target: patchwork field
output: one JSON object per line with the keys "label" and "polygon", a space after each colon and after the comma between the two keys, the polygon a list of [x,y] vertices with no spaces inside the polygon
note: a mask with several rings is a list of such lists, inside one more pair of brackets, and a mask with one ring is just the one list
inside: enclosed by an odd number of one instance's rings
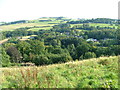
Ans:
{"label": "patchwork field", "polygon": [[[67,21],[59,20],[53,21],[39,22],[38,20],[36,21],[34,20],[32,21],[31,19],[30,23],[22,23],[18,24],[4,25],[0,26],[1,31],[13,31],[14,29],[26,27],[30,27],[41,26],[41,27],[36,29],[36,28],[29,29],[34,31],[35,29],[35,31],[39,29],[47,29],[47,30],[51,28],[53,27],[51,26],[53,26],[60,23],[64,23]],[[43,27],[43,26],[47,26],[48,27]],[[32,23],[33,21],[34,23]]]}
{"label": "patchwork field", "polygon": [[53,26],[55,24],[42,23],[25,23],[21,24],[14,24],[10,25],[0,26],[0,29],[3,31],[10,31],[15,29],[24,27],[28,27],[41,26]]}

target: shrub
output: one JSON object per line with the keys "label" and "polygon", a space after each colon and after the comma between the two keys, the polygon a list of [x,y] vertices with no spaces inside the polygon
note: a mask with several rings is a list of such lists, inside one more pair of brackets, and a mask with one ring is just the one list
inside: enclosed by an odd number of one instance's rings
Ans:
{"label": "shrub", "polygon": [[85,59],[94,58],[96,57],[96,54],[93,52],[87,52],[85,53],[83,58]]}
{"label": "shrub", "polygon": [[11,62],[10,64],[10,56],[6,53],[4,48],[0,48],[0,60],[1,58],[0,65],[2,65],[4,67],[10,66]]}
{"label": "shrub", "polygon": [[36,64],[34,65],[41,65],[50,64],[50,60],[44,55],[36,55],[36,56],[32,62]]}
{"label": "shrub", "polygon": [[66,54],[50,54],[48,57],[52,62],[53,63],[65,62],[70,61],[72,60],[71,56]]}

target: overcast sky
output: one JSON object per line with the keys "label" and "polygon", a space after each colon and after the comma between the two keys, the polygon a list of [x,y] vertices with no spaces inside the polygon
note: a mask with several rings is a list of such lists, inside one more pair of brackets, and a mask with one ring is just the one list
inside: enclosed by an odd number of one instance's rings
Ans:
{"label": "overcast sky", "polygon": [[110,18],[117,19],[118,17],[118,1],[120,0],[0,0],[0,22],[3,21],[9,22],[10,21],[21,20],[25,20],[36,19],[42,17],[54,17],[61,16],[73,18],[106,18]]}

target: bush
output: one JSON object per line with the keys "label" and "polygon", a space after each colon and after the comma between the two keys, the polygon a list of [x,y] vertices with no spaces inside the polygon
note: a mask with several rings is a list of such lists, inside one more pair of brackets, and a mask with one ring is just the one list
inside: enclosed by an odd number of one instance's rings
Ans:
{"label": "bush", "polygon": [[83,58],[85,59],[94,58],[96,57],[96,54],[93,52],[87,52],[85,53]]}
{"label": "bush", "polygon": [[10,57],[5,51],[5,49],[0,47],[0,57],[1,61],[0,62],[0,66],[1,64],[3,68],[4,67],[10,66],[11,62],[10,64]]}
{"label": "bush", "polygon": [[53,62],[51,63],[57,63],[70,61],[72,60],[71,56],[66,54],[51,54],[47,57]]}
{"label": "bush", "polygon": [[41,65],[50,64],[50,60],[44,55],[36,55],[36,56],[33,60],[32,62],[36,64],[34,65]]}

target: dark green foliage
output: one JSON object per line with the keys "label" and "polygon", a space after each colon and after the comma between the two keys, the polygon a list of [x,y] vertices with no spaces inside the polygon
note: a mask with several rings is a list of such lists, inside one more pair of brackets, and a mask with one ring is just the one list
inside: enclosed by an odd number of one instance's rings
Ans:
{"label": "dark green foliage", "polygon": [[68,45],[74,44],[75,48],[76,47],[80,44],[87,41],[83,40],[85,39],[79,38],[66,38],[61,40],[62,45],[63,45],[67,48]]}
{"label": "dark green foliage", "polygon": [[84,59],[95,58],[96,58],[96,54],[93,52],[86,52],[84,55]]}
{"label": "dark green foliage", "polygon": [[57,31],[58,32],[68,32],[72,29],[70,29],[70,24],[59,24],[61,25],[57,25],[53,26],[53,30]]}
{"label": "dark green foliage", "polygon": [[15,45],[18,41],[19,40],[14,37],[13,37],[9,39],[8,42],[9,43],[15,43]]}
{"label": "dark green foliage", "polygon": [[68,23],[73,24],[86,23],[104,23],[109,24],[118,23],[116,21],[118,20],[106,18],[97,18],[95,19],[91,19],[85,20],[73,21],[68,22]]}
{"label": "dark green foliage", "polygon": [[116,55],[120,55],[120,45],[111,45],[109,48],[110,52],[112,52]]}
{"label": "dark green foliage", "polygon": [[78,57],[79,57],[89,51],[90,51],[91,47],[88,43],[82,43],[81,45],[77,46],[77,49],[76,47]]}
{"label": "dark green foliage", "polygon": [[15,24],[22,23],[26,23],[26,20],[18,20],[20,21],[16,21],[7,23],[0,24],[2,25],[6,25]]}
{"label": "dark green foliage", "polygon": [[49,54],[45,55],[34,55],[33,59],[30,61],[36,64],[37,65],[44,65],[56,63],[62,63],[67,62],[72,60],[71,56],[70,56],[66,54]]}
{"label": "dark green foliage", "polygon": [[109,46],[113,45],[117,45],[118,44],[118,40],[114,39],[108,39],[104,40],[100,40],[101,46],[109,47]]}
{"label": "dark green foliage", "polygon": [[53,39],[49,41],[49,44],[55,47],[61,47],[61,41],[56,39]]}
{"label": "dark green foliage", "polygon": [[17,49],[16,47],[10,47],[7,49],[7,53],[11,58],[11,62],[16,63],[22,62],[21,61],[22,57],[20,53]]}
{"label": "dark green foliage", "polygon": [[[3,44],[3,46],[7,51],[10,57],[11,62],[33,62],[37,64],[35,65],[41,65],[46,64],[57,63],[66,62],[72,60],[85,59],[98,57],[103,56],[112,56],[119,55],[120,48],[119,43],[119,26],[117,30],[115,29],[118,25],[115,19],[101,18],[98,18],[94,19],[90,19],[86,20],[82,19],[75,21],[64,20],[69,22],[65,23],[62,23],[62,22],[53,26],[50,30],[47,30],[41,29],[37,31],[30,31],[27,29],[38,28],[42,28],[39,26],[30,26],[14,29],[16,30],[10,31],[5,31],[2,33],[4,38],[6,38],[10,37],[10,38],[7,43]],[[37,35],[36,37],[29,40],[23,41],[22,42],[20,38],[24,36],[28,36],[31,35]],[[47,22],[51,22],[51,20],[45,20],[39,21],[41,20],[38,20],[34,21],[27,21],[30,22],[34,23]],[[57,17],[54,19],[63,20],[65,19],[62,17]],[[22,23],[22,21],[18,22],[15,23]],[[9,47],[15,47],[13,48],[9,49],[11,48]],[[48,26],[44,26],[42,27],[46,27]]]}
{"label": "dark green foliage", "polygon": [[76,55],[77,51],[74,45],[75,44],[71,44],[67,46],[67,48],[70,54],[73,59],[73,60],[77,59],[77,53]]}
{"label": "dark green foliage", "polygon": [[103,55],[106,55],[107,53],[107,48],[103,47],[98,47],[96,50],[96,55],[99,57]]}
{"label": "dark green foliage", "polygon": [[31,45],[31,52],[35,54],[43,54],[45,49],[44,42],[42,42],[38,40],[32,40],[29,42]]}
{"label": "dark green foliage", "polygon": [[42,65],[51,64],[51,61],[44,55],[36,55],[34,59],[31,61],[36,64],[34,65]]}
{"label": "dark green foliage", "polygon": [[20,51],[22,55],[25,54],[29,55],[28,54],[30,53],[31,49],[32,46],[27,42],[25,41],[21,41],[19,42],[18,42],[16,46],[17,46],[18,50]]}
{"label": "dark green foliage", "polygon": [[51,53],[56,54],[62,54],[64,52],[63,49],[59,48],[55,48]]}
{"label": "dark green foliage", "polygon": [[2,67],[10,66],[11,62],[10,64],[10,56],[6,53],[5,49],[0,47],[0,65],[2,65]]}
{"label": "dark green foliage", "polygon": [[53,63],[58,63],[67,62],[72,60],[71,56],[66,54],[49,54],[48,57],[52,62]]}
{"label": "dark green foliage", "polygon": [[119,25],[117,30],[116,31],[116,37],[118,41],[119,46],[120,44],[120,25]]}
{"label": "dark green foliage", "polygon": [[116,34],[115,36],[116,30],[91,30],[93,31],[85,32],[85,36],[86,34],[88,37],[89,38],[95,38],[99,40],[102,39],[108,38],[113,39],[111,38],[116,38]]}

